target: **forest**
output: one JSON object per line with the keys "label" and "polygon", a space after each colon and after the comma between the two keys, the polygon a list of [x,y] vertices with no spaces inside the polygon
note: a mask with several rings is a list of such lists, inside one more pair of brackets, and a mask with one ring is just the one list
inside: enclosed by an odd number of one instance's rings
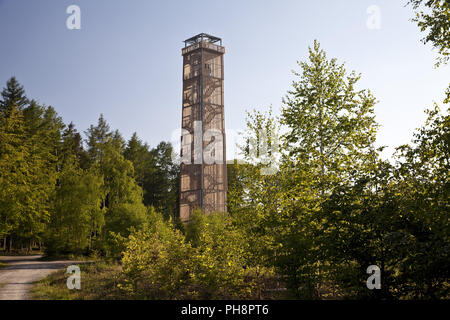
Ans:
{"label": "forest", "polygon": [[[294,81],[284,97],[279,117],[256,110],[247,113],[246,144],[240,147],[243,160],[228,163],[227,213],[203,214],[198,210],[189,224],[183,224],[178,220],[179,166],[172,159],[173,148],[169,142],[162,142],[152,149],[135,134],[126,142],[118,130],[111,129],[103,115],[81,135],[73,123],[66,124],[53,107],[40,104],[26,95],[25,90],[15,77],[9,78],[1,93],[0,112],[0,243],[5,253],[41,250],[48,256],[72,255],[89,257],[99,262],[97,267],[87,266],[84,271],[96,274],[109,269],[107,282],[87,285],[98,294],[93,298],[130,299],[270,299],[274,298],[321,299],[448,299],[450,295],[449,189],[450,147],[449,86],[444,101],[428,106],[421,127],[416,130],[409,144],[396,146],[394,154],[387,160],[379,156],[385,147],[376,147],[376,137],[379,126],[375,118],[376,98],[370,90],[359,87],[360,73],[346,70],[344,64],[328,56],[317,40],[309,48],[309,58],[299,62]],[[381,274],[381,290],[369,290],[366,286],[369,265],[379,266]],[[441,47],[439,64],[447,64],[449,39],[439,39],[432,31],[425,40]],[[434,22],[418,15],[419,25]],[[275,170],[269,174],[264,169],[269,167]]]}

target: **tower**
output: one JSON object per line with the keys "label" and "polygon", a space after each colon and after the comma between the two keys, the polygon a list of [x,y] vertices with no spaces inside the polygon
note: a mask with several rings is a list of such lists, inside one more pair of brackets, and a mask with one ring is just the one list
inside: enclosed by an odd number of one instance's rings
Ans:
{"label": "tower", "polygon": [[227,173],[226,162],[226,145],[224,121],[224,85],[223,56],[225,52],[221,39],[207,34],[202,33],[184,41],[185,46],[182,50],[183,64],[182,131],[180,193],[180,219],[184,222],[188,222],[192,213],[196,208],[200,208],[206,214],[213,212],[226,212]]}

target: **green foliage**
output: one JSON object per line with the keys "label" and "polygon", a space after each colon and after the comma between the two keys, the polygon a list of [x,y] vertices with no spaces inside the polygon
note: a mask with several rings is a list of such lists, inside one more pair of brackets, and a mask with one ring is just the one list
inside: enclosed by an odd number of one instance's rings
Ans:
{"label": "green foliage", "polygon": [[138,228],[142,228],[146,226],[147,222],[147,209],[142,203],[137,202],[133,203],[123,203],[114,207],[108,211],[108,214],[106,228],[109,231],[120,234],[125,237],[129,236],[130,229],[134,227]]}
{"label": "green foliage", "polygon": [[313,47],[309,49],[309,62],[298,62],[302,72],[293,72],[299,79],[293,82],[293,87],[285,98],[281,121],[287,127],[288,131],[283,138],[284,145],[283,149],[287,152],[285,167],[295,167],[299,175],[306,171],[306,175],[298,178],[309,181],[312,188],[322,196],[331,191],[335,186],[354,181],[358,173],[365,170],[373,155],[373,146],[377,129],[374,112],[375,99],[369,90],[357,90],[356,86],[360,76],[353,72],[347,76],[344,65],[339,65],[336,59],[328,60],[324,51],[320,49],[320,44],[316,40]]}
{"label": "green foliage", "polygon": [[57,150],[60,139],[60,131],[64,125],[51,106],[47,108],[37,105],[35,101],[28,102],[23,89],[13,77],[7,82],[7,86],[2,92],[0,119],[0,143],[1,191],[3,202],[0,209],[3,227],[0,232],[4,237],[9,236],[9,248],[13,246],[13,237],[18,237],[21,246],[26,245],[30,251],[33,241],[40,241],[49,218],[49,200],[56,182],[57,170]]}
{"label": "green foliage", "polygon": [[162,299],[170,299],[188,297],[192,296],[188,290],[186,290],[186,286],[190,279],[190,259],[191,249],[190,245],[185,243],[183,235],[179,232],[173,230],[168,222],[163,221],[162,217],[154,217],[152,226],[149,230],[143,231],[139,231],[130,235],[124,252],[122,261],[124,274],[127,280],[121,286],[127,293],[139,298]]}
{"label": "green foliage", "polygon": [[449,155],[450,145],[450,119],[449,108],[445,114],[440,113],[439,109],[436,105],[434,109],[427,110],[428,117],[424,126],[415,133],[412,146],[405,145],[398,148],[398,168],[396,172],[397,188],[400,204],[399,212],[404,226],[404,231],[410,239],[406,253],[400,267],[400,286],[403,296],[417,298],[437,298],[448,297],[450,293],[450,287],[448,281],[450,274],[447,267],[449,259],[450,239],[449,181],[450,163]]}
{"label": "green foliage", "polygon": [[[379,159],[377,150],[373,147],[378,126],[374,120],[375,99],[369,91],[355,89],[359,77],[354,73],[347,75],[343,65],[338,65],[335,59],[328,60],[317,42],[310,51],[309,62],[299,62],[302,71],[295,74],[299,77],[284,100],[281,120],[283,135],[281,139],[280,161],[276,163],[276,174],[263,175],[264,156],[275,159],[272,155],[251,151],[251,142],[242,147],[246,162],[229,164],[229,179],[228,204],[234,223],[248,240],[247,260],[251,265],[273,267],[294,296],[305,299],[337,298],[381,299],[440,298],[448,297],[448,252],[449,248],[448,221],[449,124],[448,115],[440,115],[437,109],[430,111],[426,126],[415,135],[414,146],[403,146],[398,149],[396,166]],[[247,142],[252,141],[259,147],[261,141],[271,135],[261,136],[260,131],[277,131],[277,120],[257,111],[248,116]],[[382,290],[368,290],[365,284],[367,267],[374,264],[380,267],[382,276]]]}
{"label": "green foliage", "polygon": [[54,203],[51,218],[48,227],[46,241],[48,254],[71,253],[84,253],[87,248],[92,246],[93,234],[101,229],[105,223],[103,210],[100,209],[100,204],[102,192],[102,179],[94,170],[84,170],[79,168],[76,161],[71,161],[67,159],[64,166],[59,176],[59,181],[56,191]]}
{"label": "green foliage", "polygon": [[11,77],[7,82],[6,86],[1,93],[2,97],[0,101],[0,113],[6,116],[8,116],[11,110],[16,108],[21,111],[29,102],[25,94],[24,88],[19,83],[15,77]]}
{"label": "green foliage", "polygon": [[8,234],[11,247],[11,234],[17,231],[20,224],[22,210],[24,201],[29,193],[28,177],[28,173],[30,169],[26,160],[29,156],[29,151],[24,125],[23,113],[14,105],[9,107],[9,113],[0,113],[0,227],[0,235],[6,238]]}
{"label": "green foliage", "polygon": [[248,245],[245,255],[248,265],[257,269],[257,274],[261,267],[270,266],[269,262],[273,248],[274,242],[273,238],[277,231],[274,221],[280,209],[282,199],[280,185],[280,179],[277,154],[279,154],[279,121],[271,115],[271,108],[266,114],[256,111],[247,114],[247,125],[248,129],[244,137],[245,145],[241,146],[245,162],[240,164],[236,161],[228,166],[229,170],[228,175],[229,180],[228,201],[228,209],[233,218],[233,222],[245,235]]}
{"label": "green foliage", "polygon": [[192,222],[187,226],[187,239],[168,222],[163,220],[162,216],[156,213],[152,214],[150,228],[144,231],[139,231],[130,235],[122,259],[124,276],[127,281],[120,285],[127,294],[137,298],[163,299],[188,298],[193,299],[244,298],[249,296],[253,293],[251,283],[246,282],[245,273],[245,261],[244,257],[245,243],[243,237],[232,224],[229,216],[221,214],[204,215],[199,211],[194,213]]}
{"label": "green foliage", "polygon": [[411,4],[415,12],[415,18],[411,20],[417,23],[418,26],[422,32],[427,32],[426,36],[421,40],[425,43],[430,42],[438,51],[440,55],[437,61],[437,66],[447,63],[450,55],[449,49],[450,47],[450,4],[448,0],[410,0],[407,4]]}
{"label": "green foliage", "polygon": [[[441,113],[437,106],[428,112],[426,124],[415,133],[412,144],[398,147],[394,164],[381,160],[374,146],[378,126],[374,116],[375,99],[370,91],[357,89],[360,76],[353,72],[349,74],[336,59],[328,59],[317,40],[309,51],[308,61],[299,63],[300,69],[284,100],[280,119],[258,111],[247,114],[247,130],[242,148],[245,161],[228,164],[228,214],[193,212],[191,223],[184,225],[177,219],[179,168],[172,160],[172,146],[164,141],[152,149],[134,134],[127,143],[118,131],[112,131],[103,116],[87,130],[86,150],[81,136],[72,124],[65,126],[52,107],[42,106],[26,97],[23,88],[14,77],[8,81],[0,102],[0,234],[5,248],[9,250],[44,242],[48,254],[94,253],[122,262],[122,268],[113,268],[105,297],[153,299],[238,299],[262,297],[267,276],[287,287],[292,296],[304,299],[342,298],[369,299],[444,299],[449,297],[449,165],[450,122],[448,113]],[[447,2],[429,0],[424,3],[432,13],[419,12],[416,19],[420,27],[430,32],[424,41],[433,43],[440,51],[443,61],[448,60],[448,18]],[[374,264],[381,268],[382,290],[366,289],[367,267]],[[416,11],[424,1],[411,0]]]}
{"label": "green foliage", "polygon": [[252,288],[245,280],[245,271],[246,263],[245,259],[246,243],[242,233],[232,224],[232,220],[227,214],[219,213],[215,213],[208,215],[204,215],[199,209],[191,215],[191,221],[186,229],[186,237],[195,249],[192,255],[194,266],[193,280],[201,290],[199,297],[203,299],[212,299],[221,297],[234,298],[244,298],[252,292]]}
{"label": "green foliage", "polygon": [[166,219],[178,217],[179,183],[179,166],[172,161],[172,157],[173,149],[171,144],[166,142],[162,142],[157,145],[157,147],[151,150],[151,155],[155,162],[155,169],[153,174],[145,181],[144,186],[146,192],[144,196],[144,203],[154,206],[156,209],[160,210]]}
{"label": "green foliage", "polygon": [[30,251],[34,243],[45,243],[47,253],[51,254],[96,252],[120,259],[125,240],[133,230],[141,230],[148,226],[149,216],[153,209],[145,206],[144,195],[163,212],[167,218],[174,216],[177,208],[177,168],[171,161],[171,144],[163,143],[151,151],[134,135],[127,146],[118,131],[111,131],[102,114],[96,126],[92,125],[87,131],[87,150],[84,149],[82,137],[71,123],[66,127],[53,108],[39,105],[36,101],[28,99],[22,86],[12,77],[2,92],[0,104],[0,235],[5,249],[10,250],[26,246]]}
{"label": "green foliage", "polygon": [[98,242],[96,248],[103,251],[116,252],[108,243],[114,242],[117,237],[127,237],[132,227],[139,229],[143,228],[146,222],[146,209],[142,202],[142,190],[136,182],[134,178],[134,170],[133,163],[125,158],[123,154],[124,144],[123,140],[118,132],[110,132],[109,126],[101,114],[97,126],[91,126],[87,133],[88,135],[88,153],[90,161],[92,167],[97,169],[103,178],[101,207],[105,212],[105,227],[102,233],[103,243]]}
{"label": "green foliage", "polygon": [[145,205],[154,207],[161,211],[166,219],[177,217],[178,209],[178,174],[179,168],[172,160],[172,146],[168,143],[162,142],[155,148],[150,150],[148,145],[142,143],[135,133],[128,142],[124,152],[125,158],[133,163],[136,181],[143,190],[143,201]]}
{"label": "green foliage", "polygon": [[281,213],[273,222],[281,229],[275,236],[276,267],[286,279],[287,285],[295,295],[301,298],[319,298],[329,273],[330,257],[324,255],[323,248],[327,241],[322,237],[327,234],[324,223],[329,215],[324,210],[324,202],[339,188],[352,186],[372,168],[376,154],[373,145],[377,128],[374,118],[374,109],[375,99],[368,90],[357,90],[356,85],[360,77],[353,72],[347,76],[344,66],[337,63],[336,59],[328,59],[317,41],[309,51],[309,62],[299,62],[302,71],[293,73],[300,78],[293,82],[293,87],[284,100],[281,122],[288,128],[282,140],[285,151],[280,170],[279,181],[282,192],[280,205]]}

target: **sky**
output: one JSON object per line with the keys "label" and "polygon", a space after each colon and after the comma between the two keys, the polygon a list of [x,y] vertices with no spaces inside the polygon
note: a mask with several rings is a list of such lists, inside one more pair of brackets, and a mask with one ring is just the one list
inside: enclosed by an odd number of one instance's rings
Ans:
{"label": "sky", "polygon": [[[74,122],[79,131],[83,132],[103,114],[112,129],[118,129],[128,140],[134,131],[153,148],[162,140],[170,141],[181,124],[182,74],[182,41],[201,32],[221,37],[226,48],[225,61],[225,125],[227,129],[227,158],[235,157],[233,133],[245,129],[245,111],[254,109],[265,110],[271,105],[275,114],[279,114],[283,98],[294,80],[292,69],[299,70],[297,61],[304,61],[308,55],[308,48],[316,38],[330,58],[337,58],[350,71],[354,70],[362,75],[358,88],[371,90],[378,101],[375,109],[377,122],[381,125],[376,144],[388,146],[382,157],[389,157],[395,147],[410,141],[414,130],[425,122],[424,110],[435,102],[441,103],[450,77],[450,66],[434,68],[436,52],[419,41],[424,35],[410,19],[414,16],[411,7],[405,7],[407,0],[348,0],[344,1],[328,0],[309,1],[297,0],[194,0],[190,1],[110,0],[41,0],[37,1],[17,0],[0,0],[0,86],[4,87],[8,78],[14,75],[25,88],[27,95],[43,104],[53,106],[66,123]],[[66,22],[70,15],[66,11],[71,4],[79,6],[81,14],[80,29],[67,29]]]}

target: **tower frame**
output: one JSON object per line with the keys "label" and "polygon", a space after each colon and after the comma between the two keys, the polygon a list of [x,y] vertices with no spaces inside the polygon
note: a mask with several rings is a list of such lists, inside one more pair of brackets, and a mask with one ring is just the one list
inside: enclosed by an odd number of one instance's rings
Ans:
{"label": "tower frame", "polygon": [[[182,143],[180,173],[180,219],[184,222],[189,222],[192,212],[196,209],[201,209],[203,213],[208,214],[214,212],[226,212],[227,175],[226,160],[226,142],[224,112],[224,72],[223,65],[225,49],[220,38],[202,33],[184,41],[185,46],[182,50],[183,62],[183,88],[182,111]],[[211,153],[214,157],[214,162],[205,161],[205,151],[212,145],[217,146]]]}

